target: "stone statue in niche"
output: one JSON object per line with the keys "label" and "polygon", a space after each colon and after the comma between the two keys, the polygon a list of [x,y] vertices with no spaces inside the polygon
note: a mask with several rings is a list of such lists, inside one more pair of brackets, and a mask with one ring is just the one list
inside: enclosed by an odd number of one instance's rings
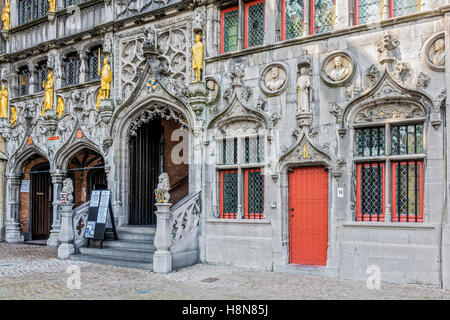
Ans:
{"label": "stone statue in niche", "polygon": [[298,78],[297,82],[298,100],[298,112],[302,113],[309,112],[310,112],[310,110],[309,93],[311,84],[310,75],[309,75],[306,67],[301,67],[300,71],[300,75]]}
{"label": "stone statue in niche", "polygon": [[10,4],[10,0],[6,0],[6,2],[1,15],[1,19],[3,23],[3,30],[9,30],[10,28],[10,15],[11,9]]}
{"label": "stone statue in niche", "polygon": [[16,107],[12,106],[11,109],[10,122],[11,126],[14,126],[16,124],[17,118],[18,116]]}
{"label": "stone statue in niche", "polygon": [[270,69],[270,71],[266,73],[265,80],[265,84],[268,89],[274,91],[279,90],[284,84],[286,80],[286,73],[281,69],[275,66]]}
{"label": "stone statue in niche", "polygon": [[434,65],[439,66],[443,66],[445,63],[445,42],[443,38],[438,38],[430,47],[429,52],[429,56],[430,60]]}
{"label": "stone statue in niche", "polygon": [[44,116],[45,111],[53,109],[53,102],[54,82],[54,74],[52,70],[48,75],[47,77],[47,81],[43,81],[42,84],[43,89],[44,87],[44,102],[43,107],[41,113],[42,116]]}
{"label": "stone statue in niche", "polygon": [[335,56],[333,60],[329,62],[329,66],[327,66],[327,69],[329,69],[326,73],[329,78],[334,81],[339,81],[343,80],[350,74],[351,68],[352,67],[346,67],[344,64],[343,57],[341,56]]}
{"label": "stone statue in niche", "polygon": [[0,118],[7,118],[8,116],[7,106],[8,104],[8,91],[6,88],[5,84],[2,84],[2,88],[0,91]]}
{"label": "stone statue in niche", "polygon": [[207,79],[206,84],[206,85],[208,92],[207,102],[210,103],[215,102],[218,96],[219,91],[219,87],[215,80],[211,79]]}

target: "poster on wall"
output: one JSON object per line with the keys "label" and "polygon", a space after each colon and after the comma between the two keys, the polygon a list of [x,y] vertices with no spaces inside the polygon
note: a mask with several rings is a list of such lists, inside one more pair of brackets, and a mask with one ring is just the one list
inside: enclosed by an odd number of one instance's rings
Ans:
{"label": "poster on wall", "polygon": [[87,224],[85,234],[85,238],[93,238],[95,233],[95,225],[96,225],[95,221],[88,221]]}
{"label": "poster on wall", "polygon": [[22,180],[20,191],[21,192],[29,192],[30,186],[30,180]]}

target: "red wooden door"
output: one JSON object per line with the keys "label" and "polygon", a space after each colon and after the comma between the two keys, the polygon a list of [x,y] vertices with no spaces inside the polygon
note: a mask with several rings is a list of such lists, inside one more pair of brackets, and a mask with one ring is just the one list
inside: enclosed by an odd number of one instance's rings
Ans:
{"label": "red wooden door", "polygon": [[322,266],[326,265],[328,241],[328,172],[322,167],[302,167],[294,169],[289,175],[289,228],[290,250],[290,263],[295,264]]}

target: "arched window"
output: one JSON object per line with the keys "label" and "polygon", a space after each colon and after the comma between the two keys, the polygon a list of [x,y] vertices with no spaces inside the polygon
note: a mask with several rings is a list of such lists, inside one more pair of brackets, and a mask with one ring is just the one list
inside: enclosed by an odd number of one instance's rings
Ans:
{"label": "arched window", "polygon": [[78,54],[77,53],[73,53],[69,55],[68,55],[66,59],[65,70],[66,86],[77,84],[79,83],[80,68],[81,64],[81,60]]}
{"label": "arched window", "polygon": [[42,92],[44,89],[42,85],[44,81],[47,81],[47,62],[46,60],[38,63],[37,66],[36,70],[37,72],[37,77],[38,81],[37,92]]}
{"label": "arched window", "polygon": [[19,95],[21,96],[28,95],[29,93],[29,87],[30,75],[28,67],[23,67],[19,69],[18,74],[18,81]]}
{"label": "arched window", "polygon": [[19,0],[19,24],[23,24],[31,21],[40,17],[46,16],[49,9],[49,4],[47,0]]}
{"label": "arched window", "polygon": [[91,81],[100,79],[100,72],[102,63],[103,55],[102,49],[101,46],[96,46],[89,51],[89,80]]}

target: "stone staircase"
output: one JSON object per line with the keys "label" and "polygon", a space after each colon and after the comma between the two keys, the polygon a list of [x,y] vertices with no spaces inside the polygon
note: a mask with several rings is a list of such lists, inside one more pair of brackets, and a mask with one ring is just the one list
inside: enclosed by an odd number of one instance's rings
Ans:
{"label": "stone staircase", "polygon": [[119,240],[104,240],[102,249],[100,249],[100,241],[90,241],[90,248],[84,247],[79,247],[79,254],[69,256],[71,260],[91,262],[108,265],[148,270],[152,270],[153,266],[153,256],[156,249],[153,242],[155,236],[156,226],[121,226],[116,228]]}

